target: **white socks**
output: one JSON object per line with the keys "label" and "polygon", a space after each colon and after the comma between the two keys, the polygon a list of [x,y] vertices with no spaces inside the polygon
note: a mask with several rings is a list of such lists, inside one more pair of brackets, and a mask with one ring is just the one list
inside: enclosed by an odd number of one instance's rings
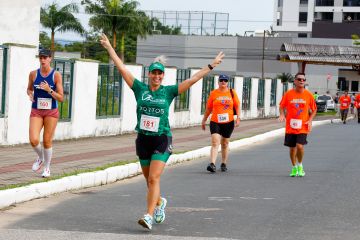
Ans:
{"label": "white socks", "polygon": [[44,149],[44,156],[45,164],[45,168],[50,168],[51,159],[52,157],[52,152],[53,152],[52,148],[48,148],[50,149]]}
{"label": "white socks", "polygon": [[43,154],[43,150],[41,145],[40,142],[37,146],[33,147],[34,150],[37,154],[40,160],[43,160],[44,158]]}

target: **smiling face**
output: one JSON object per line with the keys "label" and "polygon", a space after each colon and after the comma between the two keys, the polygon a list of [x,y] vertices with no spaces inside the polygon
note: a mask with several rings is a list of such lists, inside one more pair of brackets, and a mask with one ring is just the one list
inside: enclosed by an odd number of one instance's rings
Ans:
{"label": "smiling face", "polygon": [[156,69],[148,73],[149,81],[149,85],[152,87],[156,87],[160,86],[164,77],[164,72],[163,72],[160,70]]}
{"label": "smiling face", "polygon": [[224,89],[228,87],[228,80],[226,79],[219,79],[218,81],[218,85],[220,89]]}

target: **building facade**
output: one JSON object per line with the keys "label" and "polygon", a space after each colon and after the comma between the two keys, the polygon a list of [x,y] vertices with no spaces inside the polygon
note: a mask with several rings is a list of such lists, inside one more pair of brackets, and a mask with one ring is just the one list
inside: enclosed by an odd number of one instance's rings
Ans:
{"label": "building facade", "polygon": [[274,18],[273,27],[274,31],[278,32],[279,36],[288,37],[303,37],[326,38],[350,39],[352,34],[360,34],[360,0],[274,0]]}

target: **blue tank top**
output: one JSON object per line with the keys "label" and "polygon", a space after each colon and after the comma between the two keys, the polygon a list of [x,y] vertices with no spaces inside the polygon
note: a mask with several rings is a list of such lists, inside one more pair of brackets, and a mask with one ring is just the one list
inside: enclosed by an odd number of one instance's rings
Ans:
{"label": "blue tank top", "polygon": [[38,68],[35,80],[33,84],[34,94],[34,101],[32,104],[32,108],[37,109],[55,109],[59,106],[57,106],[57,102],[49,93],[44,90],[40,89],[40,84],[45,81],[49,84],[50,88],[54,91],[56,91],[56,85],[55,87],[54,77],[55,71],[54,69],[45,77],[41,75],[40,70]]}

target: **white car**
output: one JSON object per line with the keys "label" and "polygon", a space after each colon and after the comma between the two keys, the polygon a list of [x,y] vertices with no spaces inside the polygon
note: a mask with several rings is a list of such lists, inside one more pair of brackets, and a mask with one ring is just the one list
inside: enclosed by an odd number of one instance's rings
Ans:
{"label": "white car", "polygon": [[335,110],[335,103],[332,97],[333,96],[327,95],[319,95],[317,99],[317,102],[326,102],[325,109],[324,108],[325,112],[328,110]]}

